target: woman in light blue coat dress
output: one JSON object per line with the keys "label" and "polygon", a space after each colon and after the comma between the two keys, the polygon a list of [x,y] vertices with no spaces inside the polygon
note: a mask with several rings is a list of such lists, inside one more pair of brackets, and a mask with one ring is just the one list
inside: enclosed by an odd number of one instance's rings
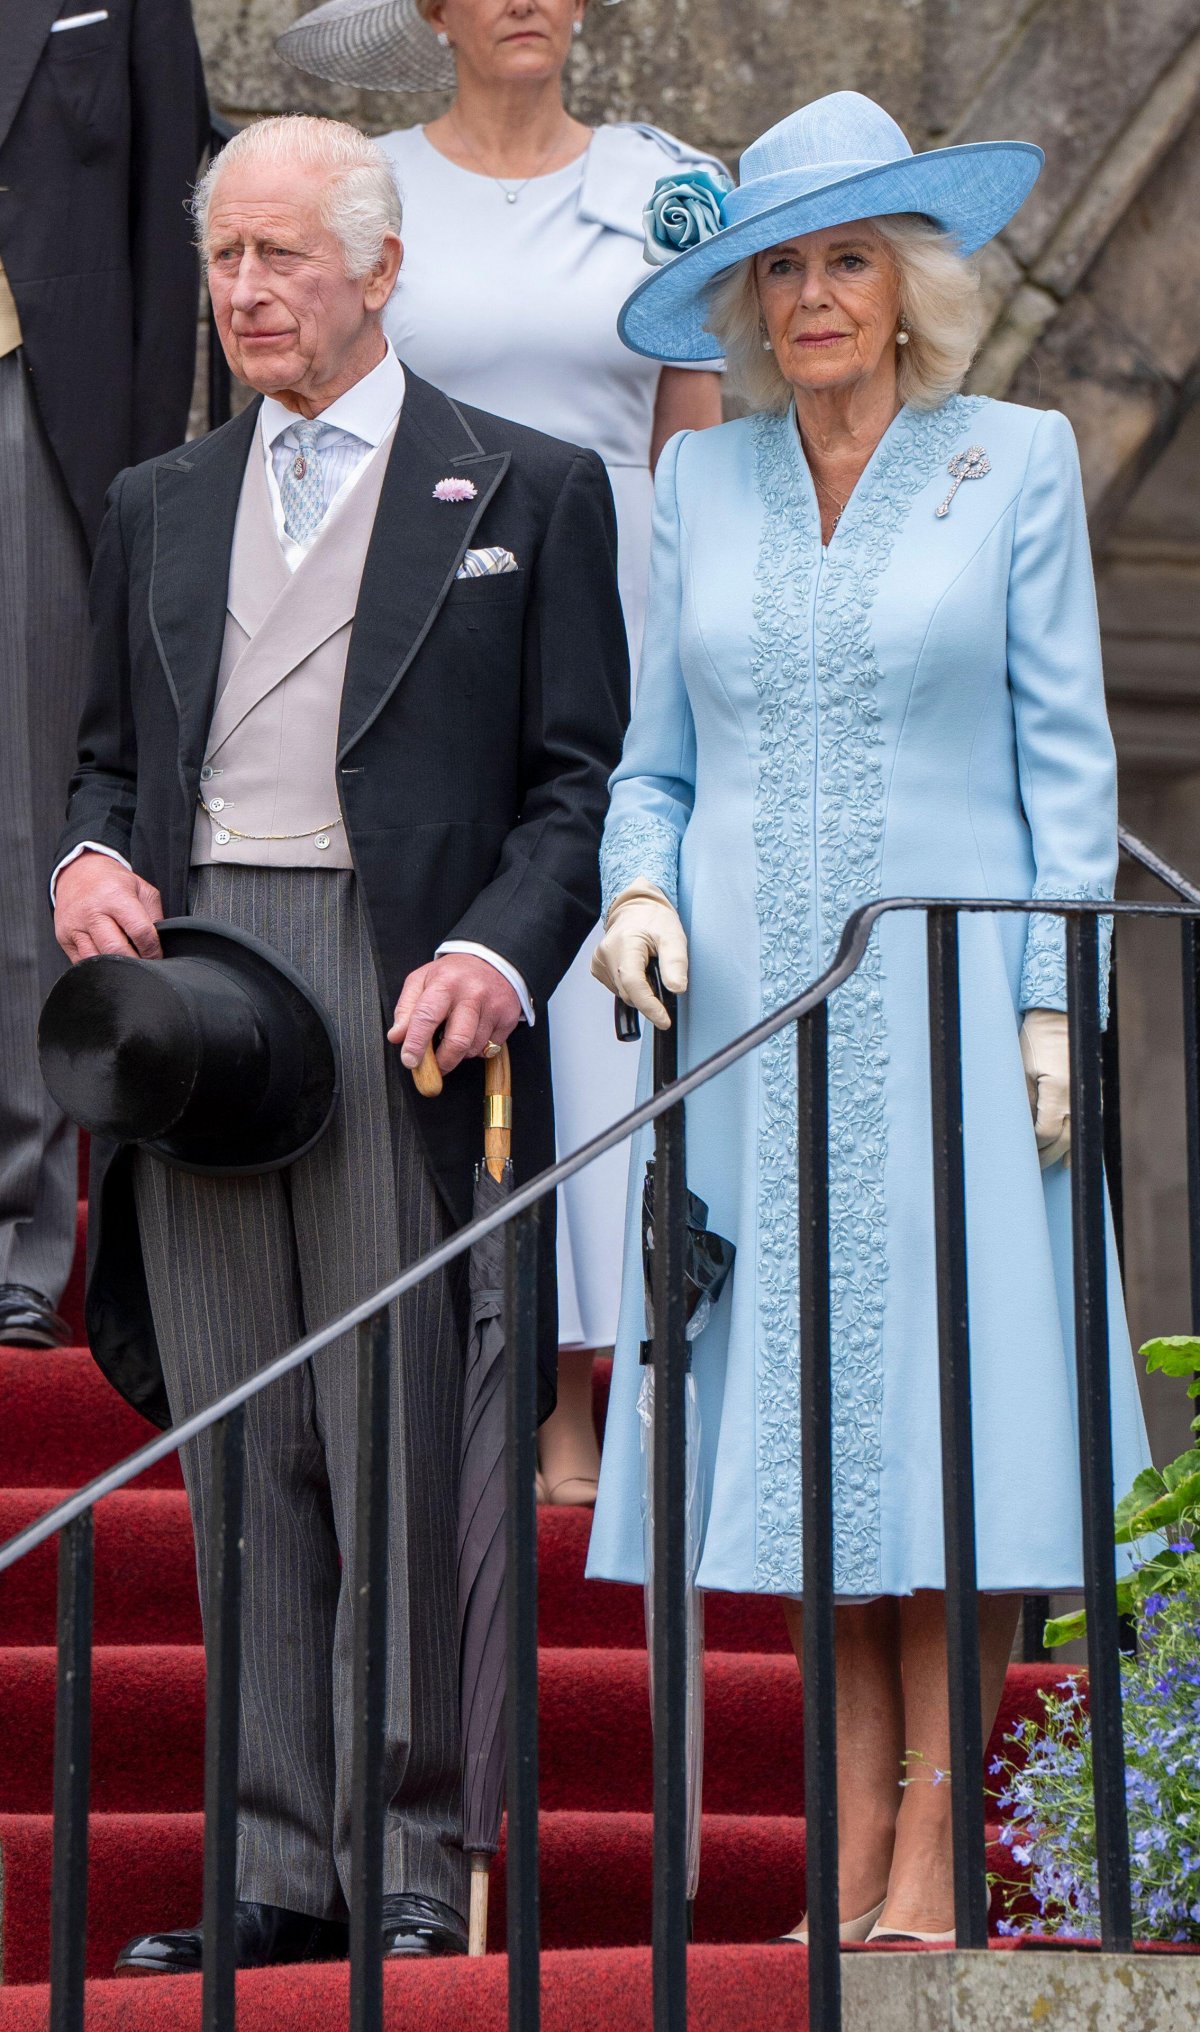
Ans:
{"label": "woman in light blue coat dress", "polygon": [[[718,206],[701,187],[665,221],[686,250],[642,284],[622,313],[625,342],[672,359],[725,351],[756,413],[669,445],[658,468],[651,592],[637,704],[613,793],[603,852],[607,928],[595,970],[654,1021],[666,1020],[644,979],[651,952],[680,996],[680,1062],[692,1065],[791,997],[830,963],[849,912],[869,899],[896,894],[1067,899],[1111,896],[1116,866],[1115,778],[1078,459],[1065,417],[957,393],[977,340],[976,279],[966,258],[1016,211],[1041,167],[1037,149],[1004,142],[913,155],[891,118],[859,94],[839,93],[782,122],[743,156],[741,186]],[[840,1902],[845,1935],[942,1935],[953,1916],[948,1786],[926,1782],[948,1764],[924,920],[888,917],[830,1011],[831,1227],[839,1672]],[[1077,1588],[1082,1580],[1071,1289],[1064,941],[1060,919],[980,914],[961,921],[967,1216],[985,1736],[996,1710],[1022,1592]],[[699,1585],[781,1595],[798,1641],[801,1574],[794,1038],[786,1032],[688,1101],[688,1179],[738,1253],[729,1285],[692,1355],[701,1409],[707,1511]],[[632,1582],[642,1578],[637,1346],[645,1330],[639,1238],[633,1220],[590,1572]],[[1148,1460],[1114,1254],[1110,1248],[1114,1446],[1120,1491]]]}

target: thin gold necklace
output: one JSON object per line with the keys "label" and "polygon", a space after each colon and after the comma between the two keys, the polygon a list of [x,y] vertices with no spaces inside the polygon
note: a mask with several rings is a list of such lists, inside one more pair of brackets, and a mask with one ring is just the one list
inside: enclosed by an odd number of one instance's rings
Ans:
{"label": "thin gold necklace", "polygon": [[831,527],[831,531],[837,527],[849,497],[845,500],[839,499],[830,487],[817,474],[810,464],[810,469],[816,488],[835,504],[836,510]]}

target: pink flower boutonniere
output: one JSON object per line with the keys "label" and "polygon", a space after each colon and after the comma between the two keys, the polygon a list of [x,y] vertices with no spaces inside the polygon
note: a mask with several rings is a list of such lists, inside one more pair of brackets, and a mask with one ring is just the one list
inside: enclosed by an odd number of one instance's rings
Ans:
{"label": "pink flower boutonniere", "polygon": [[441,502],[456,503],[465,503],[477,498],[478,489],[471,480],[460,477],[447,477],[440,480],[433,489],[433,498]]}

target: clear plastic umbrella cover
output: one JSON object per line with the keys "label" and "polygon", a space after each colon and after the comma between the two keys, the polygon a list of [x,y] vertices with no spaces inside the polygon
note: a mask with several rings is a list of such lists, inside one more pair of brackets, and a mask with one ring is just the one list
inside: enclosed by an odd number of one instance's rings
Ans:
{"label": "clear plastic umbrella cover", "polygon": [[[695,1899],[699,1880],[704,1745],[704,1597],[695,1584],[702,1539],[704,1500],[701,1465],[699,1408],[695,1379],[689,1370],[685,1384],[686,1475],[687,1781],[687,1895],[689,1902]],[[643,1475],[642,1509],[645,1580],[645,1615],[649,1656],[650,1694],[652,1708],[654,1696],[653,1644],[654,1516],[654,1370],[644,1367],[638,1399]]]}
{"label": "clear plastic umbrella cover", "polygon": [[[685,1381],[686,1480],[685,1543],[687,1650],[687,1897],[694,1901],[699,1881],[704,1732],[704,1601],[696,1582],[702,1546],[705,1495],[702,1466],[700,1413],[696,1382],[690,1366]],[[734,1245],[707,1227],[708,1207],[695,1193],[687,1192],[687,1240],[685,1256],[686,1336],[690,1347],[703,1331],[734,1264]],[[642,1501],[646,1623],[653,1703],[654,1446],[655,1412],[654,1370],[650,1365],[651,1340],[642,1346],[644,1370],[639,1392],[638,1407],[643,1468]],[[653,1336],[654,1163],[648,1162],[641,1209],[646,1328]]]}

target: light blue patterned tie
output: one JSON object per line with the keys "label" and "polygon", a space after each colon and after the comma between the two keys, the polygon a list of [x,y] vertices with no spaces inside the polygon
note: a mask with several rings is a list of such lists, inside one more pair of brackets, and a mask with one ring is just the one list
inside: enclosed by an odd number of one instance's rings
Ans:
{"label": "light blue patterned tie", "polygon": [[320,439],[327,426],[318,421],[302,420],[291,426],[287,435],[294,440],[298,448],[280,483],[280,496],[284,511],[285,534],[293,541],[303,543],[313,535],[323,519],[325,504],[319,456]]}

